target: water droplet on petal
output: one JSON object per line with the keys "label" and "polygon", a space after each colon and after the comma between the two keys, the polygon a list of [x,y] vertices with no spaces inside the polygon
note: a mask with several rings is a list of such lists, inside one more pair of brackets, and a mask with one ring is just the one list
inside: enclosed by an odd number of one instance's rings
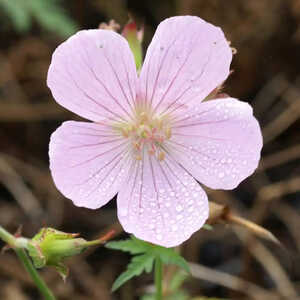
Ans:
{"label": "water droplet on petal", "polygon": [[183,209],[182,205],[177,205],[176,207],[176,211],[179,212],[181,212]]}
{"label": "water droplet on petal", "polygon": [[220,172],[218,175],[219,178],[222,178],[226,175],[222,172]]}

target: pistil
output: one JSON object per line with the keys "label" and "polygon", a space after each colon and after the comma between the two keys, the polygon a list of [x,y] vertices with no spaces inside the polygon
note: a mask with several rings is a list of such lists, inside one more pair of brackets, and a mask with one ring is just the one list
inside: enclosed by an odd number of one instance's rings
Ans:
{"label": "pistil", "polygon": [[131,139],[131,143],[133,147],[133,151],[136,159],[141,161],[143,151],[146,150],[149,155],[156,156],[159,161],[164,160],[165,156],[165,152],[162,146],[165,141],[171,138],[172,134],[170,125],[167,116],[152,116],[152,114],[145,111],[141,111],[136,114],[136,121],[129,123],[122,123],[117,125],[117,129],[121,132],[122,136],[127,139]]}

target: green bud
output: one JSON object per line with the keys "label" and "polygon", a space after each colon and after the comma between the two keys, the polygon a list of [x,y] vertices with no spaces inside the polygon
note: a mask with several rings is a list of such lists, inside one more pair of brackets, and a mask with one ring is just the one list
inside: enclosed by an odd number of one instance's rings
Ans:
{"label": "green bud", "polygon": [[142,66],[143,58],[142,44],[143,36],[144,31],[143,28],[139,30],[137,29],[137,25],[135,21],[131,20],[124,26],[122,33],[122,35],[126,38],[133,53],[136,65],[137,71],[139,72]]}
{"label": "green bud", "polygon": [[67,275],[68,271],[67,267],[63,263],[64,259],[82,253],[87,247],[103,243],[103,240],[87,241],[82,238],[78,238],[78,234],[75,234],[62,232],[52,228],[43,228],[29,241],[27,246],[28,252],[33,261],[35,268],[41,268],[45,266],[54,266],[61,276],[65,279]]}

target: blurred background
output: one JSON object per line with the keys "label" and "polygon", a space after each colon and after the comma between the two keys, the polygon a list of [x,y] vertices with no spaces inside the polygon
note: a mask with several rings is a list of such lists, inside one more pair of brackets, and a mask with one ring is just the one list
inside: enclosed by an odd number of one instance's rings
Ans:
{"label": "blurred background", "polygon": [[[297,299],[300,291],[300,134],[300,0],[294,0],[163,0],[140,1],[136,0],[0,0],[0,224],[11,232],[15,232],[19,225],[23,224],[23,236],[32,237],[41,226],[50,226],[68,232],[80,232],[85,238],[92,239],[114,228],[120,238],[128,237],[118,226],[114,200],[101,210],[94,211],[75,207],[56,190],[48,170],[48,146],[50,134],[64,121],[79,118],[65,110],[54,101],[45,83],[52,52],[61,42],[79,29],[97,28],[99,24],[113,19],[122,26],[126,24],[129,14],[145,29],[144,48],[146,49],[159,22],[170,16],[187,14],[196,15],[222,28],[231,44],[237,51],[232,64],[233,72],[225,85],[224,91],[232,96],[251,103],[255,114],[263,129],[264,142],[263,157],[256,173],[230,192],[218,191],[209,191],[210,200],[229,206],[232,211],[261,225],[272,232],[282,243],[282,247],[255,237],[239,228],[224,224],[214,225],[213,230],[201,230],[180,248],[181,253],[188,261],[193,263],[193,276],[181,281],[172,300],[205,299],[212,297],[222,299]],[[115,299],[130,300],[139,299],[152,288],[152,275],[144,275],[129,282],[113,295],[109,292],[114,279],[125,269],[130,257],[122,253],[100,247],[69,260],[70,274],[65,284],[51,267],[40,272],[59,299],[101,299],[106,300]],[[40,299],[38,293],[12,251],[0,255],[0,300],[19,300]]]}

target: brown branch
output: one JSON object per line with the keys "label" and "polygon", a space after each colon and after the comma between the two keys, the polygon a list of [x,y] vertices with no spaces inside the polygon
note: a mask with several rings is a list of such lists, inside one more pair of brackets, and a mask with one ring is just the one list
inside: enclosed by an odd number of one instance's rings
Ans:
{"label": "brown branch", "polygon": [[257,170],[258,172],[275,167],[279,166],[280,165],[291,161],[300,158],[300,144],[297,144],[281,151],[271,154],[263,158]]}
{"label": "brown branch", "polygon": [[278,300],[281,298],[273,292],[270,292],[252,283],[245,280],[229,274],[219,271],[194,263],[189,263],[190,269],[193,277],[218,284],[233,290],[238,291],[248,296],[252,299],[261,300]]}
{"label": "brown branch", "polygon": [[299,119],[300,115],[300,107],[299,103],[300,97],[300,92],[295,86],[291,86],[287,91],[282,97],[289,105],[287,109],[283,111],[280,115],[269,123],[263,130],[264,142],[265,144],[273,140],[288,128],[292,124]]}
{"label": "brown branch", "polygon": [[279,293],[288,299],[297,299],[297,292],[294,288],[286,272],[279,263],[277,259],[273,255],[270,250],[265,247],[262,243],[257,240],[253,238],[251,239],[251,243],[249,243],[248,234],[243,232],[240,229],[236,228],[234,230],[239,239],[243,242],[247,243],[247,247],[251,254],[256,258],[269,274],[276,284]]}
{"label": "brown branch", "polygon": [[9,104],[2,101],[0,105],[0,122],[13,122],[36,121],[57,119],[61,119],[71,114],[63,109],[58,105],[56,105],[54,101],[50,102],[34,104],[25,104],[21,103],[15,104]]}

